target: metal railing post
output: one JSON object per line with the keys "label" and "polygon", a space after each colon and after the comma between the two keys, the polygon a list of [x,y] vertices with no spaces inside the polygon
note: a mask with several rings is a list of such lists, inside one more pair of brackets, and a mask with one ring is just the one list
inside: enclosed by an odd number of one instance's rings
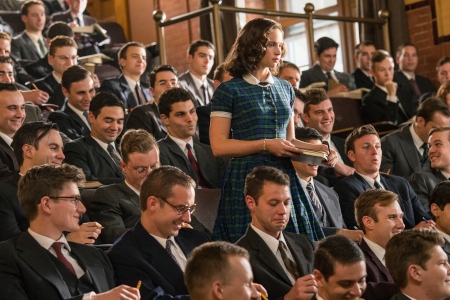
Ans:
{"label": "metal railing post", "polygon": [[160,10],[156,10],[154,11],[153,12],[153,17],[155,21],[157,24],[157,29],[158,43],[159,49],[160,63],[163,64],[167,64],[167,59],[166,54],[165,43],[164,30],[163,26],[160,25],[165,21],[166,17],[165,13]]}
{"label": "metal railing post", "polygon": [[220,5],[222,1],[220,0],[210,0],[210,1],[213,6],[212,14],[213,16],[213,25],[214,37],[213,35],[216,51],[215,56],[217,59],[216,61],[218,65],[222,63],[224,58],[223,55],[223,41],[221,23],[220,16],[220,12],[219,5]]}
{"label": "metal railing post", "polygon": [[313,13],[315,8],[313,4],[311,3],[307,3],[304,8],[305,13],[308,15],[307,28],[308,26],[307,35],[307,39],[309,48],[310,66],[314,65],[315,60],[314,49],[314,38],[313,17]]}
{"label": "metal railing post", "polygon": [[384,49],[388,52],[390,53],[391,51],[389,28],[389,11],[385,9],[378,11],[378,15],[379,17],[384,19],[383,30]]}

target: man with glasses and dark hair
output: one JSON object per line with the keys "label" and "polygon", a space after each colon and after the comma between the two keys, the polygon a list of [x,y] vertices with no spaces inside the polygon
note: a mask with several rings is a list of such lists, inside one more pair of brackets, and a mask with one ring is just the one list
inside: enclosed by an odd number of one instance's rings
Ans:
{"label": "man with glasses and dark hair", "polygon": [[142,184],[139,197],[142,213],[141,219],[134,227],[119,238],[108,252],[108,256],[114,267],[117,283],[135,286],[139,281],[143,282],[140,289],[144,299],[189,299],[188,292],[183,277],[187,258],[194,248],[208,241],[207,235],[194,229],[184,228],[186,224],[191,222],[191,215],[195,208],[195,181],[176,167],[162,166],[149,174]]}

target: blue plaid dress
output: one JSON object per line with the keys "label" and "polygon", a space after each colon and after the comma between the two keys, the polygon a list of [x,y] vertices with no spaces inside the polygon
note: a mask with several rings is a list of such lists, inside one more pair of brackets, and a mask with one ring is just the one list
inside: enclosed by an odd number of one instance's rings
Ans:
{"label": "blue plaid dress", "polygon": [[[246,175],[251,172],[254,167],[262,165],[276,167],[289,175],[291,182],[291,190],[292,200],[290,220],[286,230],[292,232],[305,234],[315,241],[322,239],[324,236],[311,205],[304,192],[289,157],[277,157],[268,152],[262,151],[256,154],[232,158],[222,179],[222,192],[213,233],[215,239],[235,242],[244,235],[248,225],[251,221],[251,217],[245,202],[244,187]],[[286,129],[292,114],[292,108],[295,97],[293,89],[286,81],[273,77],[274,83],[263,87],[249,83],[242,78],[235,78],[219,85],[213,96],[212,107],[213,114],[217,112],[223,112],[231,114],[231,127],[234,140],[257,140],[277,138],[286,138]]]}

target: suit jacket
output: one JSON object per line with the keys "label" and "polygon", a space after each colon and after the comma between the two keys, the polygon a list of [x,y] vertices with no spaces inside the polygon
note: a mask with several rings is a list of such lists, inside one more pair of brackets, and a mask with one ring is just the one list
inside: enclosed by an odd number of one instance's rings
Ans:
{"label": "suit jacket", "polygon": [[448,261],[450,262],[450,242],[446,241],[448,240],[444,238],[445,243],[444,244],[443,249],[445,253],[446,253],[448,257]]}
{"label": "suit jacket", "polygon": [[410,298],[406,296],[406,295],[401,292],[399,293],[398,293],[391,298],[389,299],[392,300],[410,300]]}
{"label": "suit jacket", "polygon": [[363,98],[361,103],[362,107],[362,112],[365,119],[372,123],[383,121],[387,121],[391,122],[395,124],[399,124],[407,121],[413,115],[405,114],[404,111],[398,106],[400,105],[387,100],[387,93],[378,87],[374,85],[370,92],[366,94]]}
{"label": "suit jacket", "polygon": [[[35,79],[34,77],[27,73],[27,72],[14,57],[11,56],[12,59],[14,63],[14,77],[17,85],[17,83],[20,83],[22,85],[23,85],[30,81],[34,81]],[[23,86],[24,88],[26,87],[24,86]]]}
{"label": "suit jacket", "polygon": [[[46,251],[28,232],[24,233],[10,240],[0,243],[0,251],[2,254],[0,257],[0,299],[33,299],[37,300],[82,299],[83,295],[72,297],[65,281],[62,275],[53,261]],[[85,271],[85,273],[91,277],[96,293],[106,292],[115,286],[112,267],[110,263],[103,252],[93,247],[69,242],[71,249],[71,253]]]}
{"label": "suit jacket", "polygon": [[[430,216],[423,207],[406,179],[398,176],[391,175],[380,173],[381,184],[388,190],[397,194],[399,198],[398,200],[401,208],[404,214],[403,219],[406,229],[412,228],[423,220],[423,218],[429,219]],[[347,228],[353,228],[357,226],[354,214],[354,203],[357,197],[366,190],[373,189],[362,176],[355,172],[355,173],[337,182],[333,189],[338,194],[343,217]]]}
{"label": "suit jacket", "polygon": [[26,116],[24,122],[25,123],[40,121],[44,121],[44,117],[40,108],[40,107],[31,102],[25,102],[25,108]]}
{"label": "suit jacket", "polygon": [[199,141],[204,144],[210,145],[209,131],[210,125],[210,121],[211,117],[210,117],[212,109],[212,106],[211,101],[209,104],[197,107],[196,110],[198,120],[197,122],[199,130]]}
{"label": "suit jacket", "polygon": [[[399,71],[394,72],[394,76],[393,81],[398,84],[397,95],[409,118],[410,118],[416,115],[417,110],[419,103],[418,101],[419,97],[415,95],[413,88],[411,83],[401,70],[397,70]],[[415,76],[415,80],[420,90],[421,94],[429,92],[434,92],[435,88],[432,83],[429,79],[416,74]]]}
{"label": "suit jacket", "polygon": [[[122,73],[119,77],[115,78],[106,79],[102,81],[99,92],[107,92],[115,94],[118,98],[124,102],[126,108],[130,109],[135,107],[139,104],[137,100],[134,96],[123,74]],[[146,103],[152,99],[153,99],[151,94],[147,83],[141,81],[140,84],[143,93],[145,97]]]}
{"label": "suit jacket", "polygon": [[90,135],[86,137],[83,137],[66,144],[64,148],[65,159],[64,162],[74,165],[82,169],[85,175],[87,181],[98,181],[104,184],[108,184],[122,182],[124,178],[122,171],[115,163],[110,156]]}
{"label": "suit jacket", "polygon": [[382,153],[382,160],[380,168],[380,172],[387,172],[390,168],[390,174],[401,176],[407,179],[415,172],[431,170],[429,158],[422,165],[420,161],[420,154],[414,144],[410,130],[410,126],[404,126],[404,127],[396,131],[385,136],[381,139]]}
{"label": "suit jacket", "polygon": [[53,72],[53,68],[48,62],[48,54],[42,58],[35,62],[29,64],[25,66],[25,69],[27,73],[37,79],[43,78],[52,72]]}
{"label": "suit jacket", "polygon": [[15,171],[19,171],[19,165],[14,153],[13,149],[5,142],[3,138],[0,137],[0,181],[6,180],[10,179],[13,174]]}
{"label": "suit jacket", "polygon": [[326,213],[328,225],[330,226],[325,227],[321,227],[324,232],[325,236],[334,235],[338,229],[345,228],[341,210],[339,203],[339,198],[335,191],[323,184],[317,181],[314,181],[315,191]]}
{"label": "suit jacket", "polygon": [[[202,94],[203,92],[197,88],[193,79],[192,76],[189,71],[187,71],[179,76],[179,85],[180,87],[185,89],[192,93],[195,97],[196,102],[194,102],[195,106],[200,106],[205,105],[205,104],[202,99]],[[214,83],[212,79],[206,78],[208,90],[207,91],[209,95],[209,100],[211,100],[214,93]]]}
{"label": "suit jacket", "polygon": [[24,31],[12,38],[11,43],[11,55],[15,60],[19,61],[32,62],[37,61],[41,58],[38,50],[28,35]]}
{"label": "suit jacket", "polygon": [[373,85],[374,87],[374,83],[370,78],[370,77],[365,74],[360,68],[357,68],[354,73],[352,73],[355,83],[357,89],[361,88],[365,88],[372,89]]}
{"label": "suit jacket", "polygon": [[362,296],[365,300],[388,300],[394,295],[399,292],[399,290],[393,280],[388,270],[376,256],[367,244],[365,240],[362,238],[358,245],[364,253],[366,264],[367,277],[366,278],[367,286],[365,292]]}
{"label": "suit jacket", "polygon": [[[319,65],[315,64],[314,66],[307,70],[302,73],[300,84],[300,88],[304,88],[313,83],[318,82],[325,82],[325,86],[324,89],[328,91],[328,79],[321,69]],[[350,74],[340,72],[333,70],[336,76],[340,83],[344,85],[350,90],[354,90],[356,87],[353,78]]]}
{"label": "suit jacket", "polygon": [[57,12],[61,12],[66,10],[69,9],[69,5],[65,2],[63,2],[64,4],[64,10],[61,6],[57,0],[43,0],[43,1],[46,6],[46,15],[50,16],[51,15]]}
{"label": "suit jacket", "polygon": [[[70,10],[65,10],[67,11],[59,12],[55,13],[51,15],[51,22],[60,21],[64,22],[69,23],[73,22],[74,20],[70,12]],[[96,19],[90,16],[86,15],[83,14],[84,27],[85,26],[87,26],[92,25],[99,22]]]}
{"label": "suit jacket", "polygon": [[[116,277],[117,284],[126,284],[134,287],[138,281],[142,281],[141,290],[141,299],[145,300],[152,299],[189,299],[188,292],[184,282],[183,273],[178,264],[173,260],[169,254],[158,242],[158,241],[147,232],[139,221],[134,227],[119,238],[114,244],[107,254],[112,263]],[[187,258],[195,247],[209,241],[205,234],[196,230],[190,229],[181,229],[175,240]]]}
{"label": "suit jacket", "polygon": [[164,139],[167,135],[167,128],[165,124],[161,120],[159,111],[155,103],[148,103],[148,104],[136,106],[129,115],[126,125],[127,129],[143,129],[147,131],[152,134],[156,140]]}
{"label": "suit jacket", "polygon": [[[61,84],[57,82],[52,72],[45,77],[38,80],[34,81],[34,85],[40,90],[47,92],[50,96],[48,102],[49,103],[58,105],[58,110],[63,110],[64,108],[66,99],[62,92],[62,88]],[[27,83],[27,87],[31,89],[35,89],[32,83]]]}
{"label": "suit jacket", "polygon": [[437,184],[442,181],[447,180],[443,174],[439,170],[433,169],[434,170],[424,171],[413,173],[409,180],[411,186],[417,195],[421,203],[427,212],[431,211],[430,210],[430,196],[432,191]]}
{"label": "suit jacket", "polygon": [[[194,151],[196,155],[200,173],[203,179],[209,188],[220,188],[220,181],[225,169],[224,161],[220,158],[214,156],[210,146],[200,143],[194,141]],[[163,165],[169,165],[177,167],[194,179],[198,185],[198,179],[195,171],[187,156],[186,156],[181,148],[168,136],[167,137],[159,141],[158,142],[160,153],[160,163]]]}
{"label": "suit jacket", "polygon": [[85,137],[90,135],[90,128],[86,124],[69,106],[65,106],[64,111],[57,111],[53,112],[48,116],[48,120],[54,123],[57,123],[59,127],[59,131],[67,135],[70,139],[74,140],[78,138]]}
{"label": "suit jacket", "polygon": [[120,236],[134,226],[141,216],[141,209],[139,201],[139,197],[134,191],[129,188],[127,184],[124,182],[101,187],[97,189],[93,197],[91,204],[90,216],[92,220],[100,223],[104,228],[101,235],[103,243],[111,244],[115,242]]}
{"label": "suit jacket", "polygon": [[[266,288],[271,299],[282,299],[291,290],[292,285],[288,277],[276,257],[261,237],[249,225],[244,236],[236,242],[236,245],[243,247],[250,253],[250,262],[253,272],[254,278],[254,282],[261,284]],[[312,241],[306,236],[287,232],[283,232],[286,243],[297,265],[301,277],[313,272],[314,247]]]}

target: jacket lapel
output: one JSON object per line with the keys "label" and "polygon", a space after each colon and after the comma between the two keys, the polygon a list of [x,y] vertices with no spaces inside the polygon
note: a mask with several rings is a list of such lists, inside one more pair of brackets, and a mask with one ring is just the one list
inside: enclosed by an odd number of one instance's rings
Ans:
{"label": "jacket lapel", "polygon": [[125,182],[124,180],[118,187],[128,198],[130,201],[132,203],[140,209],[141,209],[141,207],[139,201],[139,196],[132,190],[130,188]]}
{"label": "jacket lapel", "polygon": [[126,100],[125,106],[128,108],[136,107],[137,103],[136,99],[135,99],[130,87],[127,82],[123,74],[119,76],[120,87],[123,95],[123,97],[122,99]]}
{"label": "jacket lapel", "polygon": [[418,172],[422,170],[421,164],[418,151],[414,145],[414,143],[410,130],[409,126],[406,126],[401,129],[401,134],[398,136],[402,138],[399,141],[400,146],[402,150],[404,157],[409,159],[406,160],[410,166],[414,171],[414,172]]}
{"label": "jacket lapel", "polygon": [[87,136],[85,141],[92,146],[94,151],[99,155],[105,159],[111,167],[115,171],[117,175],[123,177],[123,174],[119,167],[118,167],[106,151],[90,136]]}
{"label": "jacket lapel", "polygon": [[24,32],[23,33],[23,38],[25,43],[28,48],[33,50],[33,52],[35,52],[38,57],[41,57],[39,52],[38,50],[28,35]]}
{"label": "jacket lapel", "polygon": [[[326,213],[327,218],[329,222],[330,222],[329,227],[337,227],[338,222],[334,217],[340,209],[339,207],[336,207],[335,203],[329,198],[327,192],[324,191],[318,182],[319,181],[314,181],[314,185],[315,187],[316,193]],[[329,210],[332,209],[333,211]]]}
{"label": "jacket lapel", "polygon": [[88,127],[84,121],[80,118],[78,114],[76,114],[67,104],[64,110],[65,113],[72,118],[72,120],[80,126],[83,133],[83,134],[89,133],[90,131]]}
{"label": "jacket lapel", "polygon": [[380,271],[385,275],[388,280],[392,279],[391,278],[391,275],[390,275],[388,270],[387,269],[373,252],[367,244],[364,239],[361,239],[360,246],[361,249],[369,255],[371,259],[375,264],[379,270]]}
{"label": "jacket lapel", "polygon": [[304,258],[303,252],[300,246],[298,245],[297,245],[296,241],[289,236],[285,234],[284,237],[286,241],[291,253],[293,257],[296,262],[301,274],[308,274],[307,268],[305,264],[306,262]]}
{"label": "jacket lapel", "polygon": [[[19,166],[13,150],[4,140],[4,139],[0,137],[0,147],[10,158],[13,163],[14,169],[14,170],[18,171],[19,170]],[[13,171],[12,169],[11,171]]]}
{"label": "jacket lapel", "polygon": [[164,139],[166,143],[166,144],[169,149],[173,154],[181,157],[185,163],[187,169],[192,166],[191,165],[190,162],[187,157],[183,152],[179,146],[168,136]]}
{"label": "jacket lapel", "polygon": [[365,190],[372,189],[372,188],[366,180],[361,176],[357,173],[355,171],[354,175],[357,180],[362,184],[363,188],[363,190],[359,192],[361,192],[361,193],[365,191]]}

